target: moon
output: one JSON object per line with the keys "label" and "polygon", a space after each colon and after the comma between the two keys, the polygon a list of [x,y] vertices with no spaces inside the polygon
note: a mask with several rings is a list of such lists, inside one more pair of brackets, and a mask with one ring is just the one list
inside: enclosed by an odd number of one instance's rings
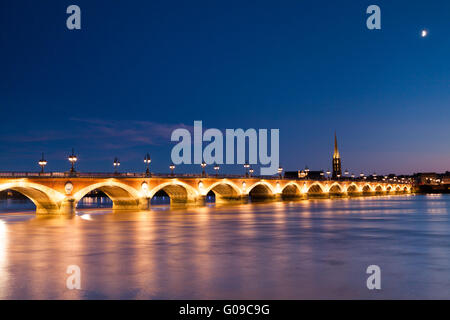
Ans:
{"label": "moon", "polygon": [[421,37],[426,37],[428,34],[427,30],[423,29],[421,32]]}

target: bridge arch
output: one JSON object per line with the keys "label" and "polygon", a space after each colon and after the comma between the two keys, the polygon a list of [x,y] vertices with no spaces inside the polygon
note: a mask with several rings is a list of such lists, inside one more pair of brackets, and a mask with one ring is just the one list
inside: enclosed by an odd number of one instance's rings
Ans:
{"label": "bridge arch", "polygon": [[297,183],[293,182],[288,182],[283,188],[281,192],[283,198],[293,198],[300,197],[302,192],[301,190],[302,190],[300,186]]}
{"label": "bridge arch", "polygon": [[375,187],[374,191],[375,189],[375,192],[379,192],[377,193],[383,192],[383,187],[379,184]]}
{"label": "bridge arch", "polygon": [[371,185],[369,184],[367,184],[363,186],[362,191],[364,193],[370,193],[374,191]]}
{"label": "bridge arch", "polygon": [[158,185],[149,191],[148,197],[151,198],[159,191],[163,190],[170,198],[173,203],[180,203],[195,202],[199,196],[199,192],[191,186],[181,181],[173,179],[175,180],[164,183]]}
{"label": "bridge arch", "polygon": [[241,198],[242,193],[238,186],[232,182],[227,180],[223,180],[214,183],[207,188],[204,192],[204,194],[208,194],[209,192],[213,192],[215,196],[216,202],[221,202],[227,200],[237,200]]}
{"label": "bridge arch", "polygon": [[134,188],[120,182],[112,180],[110,180],[97,183],[95,183],[87,186],[76,192],[73,196],[75,206],[82,198],[92,191],[99,190],[106,194],[113,202],[113,209],[139,209],[140,199],[144,197],[141,192],[140,192]]}
{"label": "bridge arch", "polygon": [[247,193],[249,193],[256,187],[261,186],[265,188],[270,192],[268,193],[274,194],[276,193],[274,187],[269,183],[265,181],[260,181],[258,182],[257,182],[247,188]]}
{"label": "bridge arch", "polygon": [[334,194],[344,193],[343,192],[343,187],[338,183],[336,182],[332,184],[329,189],[329,193]]}
{"label": "bridge arch", "polygon": [[307,188],[307,193],[310,194],[315,194],[324,193],[326,189],[325,187],[320,184],[321,183],[316,182],[309,186],[308,190]]}
{"label": "bridge arch", "polygon": [[358,186],[354,183],[350,183],[352,184],[348,185],[346,190],[344,190],[348,193],[358,193],[360,190]]}
{"label": "bridge arch", "polygon": [[275,191],[274,187],[272,185],[265,181],[259,181],[250,186],[246,191],[246,192],[249,196],[251,200],[260,200],[270,198],[274,196],[276,192]]}
{"label": "bridge arch", "polygon": [[61,202],[64,198],[64,195],[59,192],[55,190],[40,184],[32,183],[25,181],[12,181],[14,182],[5,183],[0,185],[0,192],[6,190],[13,190],[22,194],[32,201],[36,205],[36,214],[51,214],[59,212]]}

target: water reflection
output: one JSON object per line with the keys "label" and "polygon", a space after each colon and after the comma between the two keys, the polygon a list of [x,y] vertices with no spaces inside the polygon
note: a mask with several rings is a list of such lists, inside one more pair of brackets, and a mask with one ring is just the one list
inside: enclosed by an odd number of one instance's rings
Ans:
{"label": "water reflection", "polygon": [[[91,298],[120,299],[207,298],[226,299],[379,298],[450,298],[448,287],[450,280],[450,197],[404,196],[387,196],[374,198],[299,201],[234,205],[232,206],[173,208],[167,205],[153,205],[151,211],[111,213],[111,209],[102,207],[108,202],[89,199],[73,218],[36,218],[32,213],[12,212],[0,214],[0,298],[41,299],[82,299]],[[366,267],[371,264],[378,264],[382,270],[382,291],[375,293],[366,289]],[[67,265],[79,265],[82,272],[82,290],[66,290],[65,286]]]}
{"label": "water reflection", "polygon": [[99,197],[94,196],[90,197],[85,197],[80,200],[77,205],[77,208],[81,209],[86,208],[112,208],[113,203],[111,199],[107,197]]}

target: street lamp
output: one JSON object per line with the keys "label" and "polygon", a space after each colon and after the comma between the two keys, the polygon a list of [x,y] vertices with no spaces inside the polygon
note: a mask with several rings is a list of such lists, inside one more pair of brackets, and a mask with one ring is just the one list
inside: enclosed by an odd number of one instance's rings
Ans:
{"label": "street lamp", "polygon": [[363,179],[364,178],[364,174],[362,171],[360,174],[360,178]]}
{"label": "street lamp", "polygon": [[249,170],[249,177],[251,177],[254,171],[253,167],[252,169],[251,167]]}
{"label": "street lamp", "polygon": [[150,176],[150,173],[149,166],[151,162],[151,159],[149,154],[147,153],[145,157],[144,158],[144,162],[146,165],[146,176]]}
{"label": "street lamp", "polygon": [[309,172],[310,170],[306,164],[304,171],[305,171],[305,178],[308,178]]}
{"label": "street lamp", "polygon": [[120,162],[118,158],[116,156],[114,159],[113,165],[115,170],[114,173],[117,174],[118,172],[117,170],[120,165]]}
{"label": "street lamp", "polygon": [[346,169],[344,173],[344,175],[349,175],[349,171]]}
{"label": "street lamp", "polygon": [[278,171],[278,172],[280,179],[282,178],[282,174],[283,168],[280,166],[277,171]]}
{"label": "street lamp", "polygon": [[247,178],[248,174],[248,169],[250,166],[247,162],[244,164],[245,171],[245,175]]}
{"label": "street lamp", "polygon": [[204,161],[201,163],[202,171],[202,176],[205,176],[206,175],[205,171],[206,163]]}
{"label": "street lamp", "polygon": [[216,176],[218,176],[218,173],[220,168],[221,167],[217,164],[214,165],[214,169],[216,172]]}
{"label": "street lamp", "polygon": [[327,177],[328,180],[330,177],[331,172],[329,169],[326,171]]}
{"label": "street lamp", "polygon": [[44,153],[42,153],[42,157],[40,161],[38,163],[40,167],[41,165],[41,173],[44,173],[44,168],[47,164],[47,162],[44,158]]}
{"label": "street lamp", "polygon": [[72,153],[68,158],[68,159],[71,163],[71,166],[70,173],[74,173],[76,172],[74,166],[75,162],[77,162],[77,157],[74,153],[74,149],[72,147]]}
{"label": "street lamp", "polygon": [[173,177],[174,173],[175,165],[172,163],[169,167],[169,169],[171,170],[171,174]]}

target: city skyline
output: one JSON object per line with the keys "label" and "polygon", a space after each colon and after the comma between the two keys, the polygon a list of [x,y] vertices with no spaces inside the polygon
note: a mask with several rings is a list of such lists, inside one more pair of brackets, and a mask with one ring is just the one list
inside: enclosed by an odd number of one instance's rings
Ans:
{"label": "city skyline", "polygon": [[[417,172],[442,172],[449,170],[450,148],[446,142],[449,138],[450,64],[449,22],[446,15],[450,4],[438,1],[428,4],[378,1],[382,14],[382,30],[368,30],[365,25],[367,4],[350,2],[334,3],[325,7],[313,4],[286,3],[278,6],[263,1],[257,9],[235,1],[227,4],[205,3],[197,7],[182,3],[176,10],[163,3],[144,3],[138,8],[119,2],[112,7],[106,2],[78,1],[83,17],[81,30],[70,31],[65,28],[67,3],[45,4],[27,11],[28,2],[1,3],[0,33],[6,46],[0,61],[3,72],[0,82],[0,104],[2,108],[0,171],[39,171],[38,162],[43,151],[48,162],[47,171],[67,171],[70,167],[67,158],[73,147],[79,158],[77,165],[80,171],[112,171],[115,156],[121,159],[120,171],[145,171],[143,159],[147,152],[152,156],[151,171],[169,173],[171,143],[169,134],[178,127],[191,128],[194,120],[201,120],[208,128],[280,128],[280,164],[286,170],[303,169],[306,165],[312,170],[332,170],[330,161],[333,151],[333,132],[337,132],[343,169],[354,173],[409,174]],[[202,172],[199,165],[184,165],[176,167],[176,172]],[[242,165],[221,165],[221,172],[242,173]],[[429,31],[426,37],[420,36],[423,28]]]}

